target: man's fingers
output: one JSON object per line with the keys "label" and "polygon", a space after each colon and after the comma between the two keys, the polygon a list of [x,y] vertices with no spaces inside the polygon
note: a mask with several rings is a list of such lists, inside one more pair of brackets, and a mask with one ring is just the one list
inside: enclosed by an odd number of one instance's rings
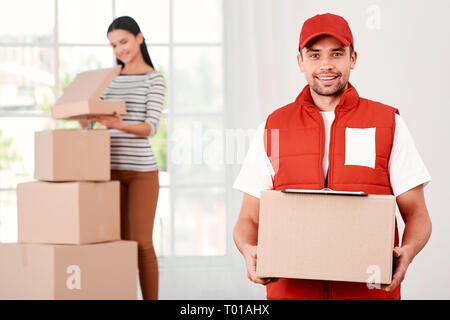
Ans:
{"label": "man's fingers", "polygon": [[257,277],[256,274],[256,269],[254,270],[247,270],[248,278],[253,282],[259,284],[264,284],[266,283],[266,279],[262,279]]}
{"label": "man's fingers", "polygon": [[257,256],[257,251],[256,247],[257,246],[253,247],[252,248],[250,251],[250,255],[254,258],[258,257]]}
{"label": "man's fingers", "polygon": [[400,247],[395,247],[393,251],[394,252],[394,256],[397,258],[401,256],[402,252]]}
{"label": "man's fingers", "polygon": [[403,280],[405,276],[406,270],[403,269],[405,268],[397,268],[397,270],[393,277],[391,284],[386,287],[385,290],[388,291],[394,290]]}
{"label": "man's fingers", "polygon": [[256,246],[254,246],[248,251],[246,260],[247,270],[247,275],[250,281],[254,282],[255,283],[264,285],[268,283],[269,279],[262,279],[257,277],[256,274],[256,261],[257,255]]}
{"label": "man's fingers", "polygon": [[255,277],[253,278],[253,282],[255,282],[255,283],[264,285],[266,284],[266,280],[264,279],[262,279]]}
{"label": "man's fingers", "polygon": [[390,285],[385,288],[385,291],[391,291],[395,289],[399,284],[399,281],[397,280],[393,280]]}
{"label": "man's fingers", "polygon": [[248,276],[251,281],[255,283],[265,285],[269,283],[270,281],[270,279],[263,278],[259,278],[256,276],[256,272],[251,272]]}
{"label": "man's fingers", "polygon": [[250,256],[251,257],[247,258],[247,263],[248,269],[252,270],[256,270],[256,259],[254,259],[254,258]]}
{"label": "man's fingers", "polygon": [[399,283],[399,278],[398,274],[395,274],[392,279],[391,284],[387,285],[385,289],[386,291],[390,291],[396,288],[400,282]]}
{"label": "man's fingers", "polygon": [[404,279],[407,270],[408,262],[402,257],[403,251],[404,250],[400,247],[395,247],[393,251],[394,256],[397,261],[397,263],[395,271],[392,280],[391,284],[389,285],[382,286],[381,288],[387,291],[391,291],[395,289]]}
{"label": "man's fingers", "polygon": [[268,278],[265,280],[267,280],[265,284],[265,285],[269,285],[267,284],[273,283],[279,281],[279,278]]}

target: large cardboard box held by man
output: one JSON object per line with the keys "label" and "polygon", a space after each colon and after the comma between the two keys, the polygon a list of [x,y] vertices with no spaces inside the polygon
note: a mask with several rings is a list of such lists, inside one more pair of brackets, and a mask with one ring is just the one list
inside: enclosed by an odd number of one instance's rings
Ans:
{"label": "large cardboard box held by man", "polygon": [[88,71],[77,74],[75,78],[64,90],[63,94],[56,102],[52,110],[52,117],[56,119],[86,119],[88,115],[111,114],[115,112],[122,114],[126,114],[126,105],[124,101],[104,101],[99,99],[108,86],[120,71],[122,67],[118,66],[113,68],[101,69]]}
{"label": "large cardboard box held by man", "polygon": [[358,282],[387,284],[391,282],[392,272],[396,204],[394,196],[384,195],[353,196],[349,195],[314,194],[298,194],[271,190],[261,192],[257,255],[257,276],[261,278],[290,278]]}
{"label": "large cardboard box held by man", "polygon": [[108,130],[49,130],[45,131],[35,132],[35,167],[34,176],[36,180],[53,181],[105,181],[110,180],[110,138]]}
{"label": "large cardboard box held by man", "polygon": [[0,244],[0,299],[62,299],[66,300],[79,299],[137,299],[137,243],[133,241],[118,241],[107,243],[75,246],[71,245],[30,244],[12,243],[6,243]]}
{"label": "large cardboard box held by man", "polygon": [[39,181],[17,184],[18,229],[18,242],[64,244],[84,244],[120,240],[120,186],[118,181],[98,182],[72,182],[56,183]]}

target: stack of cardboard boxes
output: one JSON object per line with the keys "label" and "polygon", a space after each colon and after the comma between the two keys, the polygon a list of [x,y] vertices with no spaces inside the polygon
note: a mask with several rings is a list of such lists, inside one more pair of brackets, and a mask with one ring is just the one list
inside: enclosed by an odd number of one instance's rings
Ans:
{"label": "stack of cardboard boxes", "polygon": [[[110,181],[110,138],[107,130],[53,130],[35,133],[35,177],[38,181],[19,184],[17,188],[18,218],[18,243],[0,244],[0,299],[137,299],[137,243],[133,241],[120,241],[120,186],[118,181]],[[120,69],[115,68],[87,72],[78,75],[66,89],[53,108],[53,117],[59,119],[65,118],[80,119],[93,114],[110,114],[115,111],[124,114],[126,109],[124,102],[102,102],[99,97]]]}

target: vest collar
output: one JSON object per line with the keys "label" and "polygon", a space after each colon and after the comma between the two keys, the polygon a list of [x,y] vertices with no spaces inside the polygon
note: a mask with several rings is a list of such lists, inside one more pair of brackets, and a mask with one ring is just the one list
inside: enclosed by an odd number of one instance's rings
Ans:
{"label": "vest collar", "polygon": [[[356,90],[350,82],[348,82],[348,88],[344,91],[336,108],[340,110],[349,110],[357,106],[359,101],[359,96]],[[295,103],[303,106],[309,108],[317,108],[311,96],[310,90],[310,86],[306,85],[296,99]]]}

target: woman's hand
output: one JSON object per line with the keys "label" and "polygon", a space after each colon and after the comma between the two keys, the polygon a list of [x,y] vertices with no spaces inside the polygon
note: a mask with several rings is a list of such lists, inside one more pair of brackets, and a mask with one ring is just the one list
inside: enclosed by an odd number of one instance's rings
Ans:
{"label": "woman's hand", "polygon": [[86,120],[82,119],[83,120],[78,120],[79,123],[82,129],[84,129],[88,127],[90,123],[90,120]]}
{"label": "woman's hand", "polygon": [[104,115],[92,116],[88,117],[89,120],[92,120],[100,123],[106,127],[112,129],[114,129],[129,133],[141,137],[148,137],[151,133],[151,128],[150,124],[146,122],[138,123],[127,123],[123,121],[121,117],[118,113],[114,112],[112,116],[108,115]]}
{"label": "woman's hand", "polygon": [[112,116],[108,115],[104,115],[92,116],[88,117],[89,120],[92,120],[100,123],[106,127],[108,128],[120,130],[123,128],[124,121],[123,123],[121,116],[116,111]]}

